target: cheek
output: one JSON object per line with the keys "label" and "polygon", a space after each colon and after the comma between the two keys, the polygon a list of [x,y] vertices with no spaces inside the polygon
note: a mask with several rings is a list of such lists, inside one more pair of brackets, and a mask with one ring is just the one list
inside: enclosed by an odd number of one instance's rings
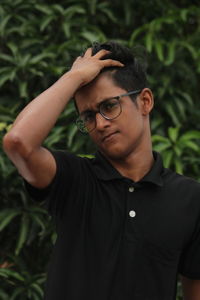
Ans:
{"label": "cheek", "polygon": [[134,111],[130,109],[130,110],[125,113],[124,112],[123,118],[121,118],[120,122],[122,127],[128,132],[130,132],[130,128],[135,129],[140,128],[143,122],[142,117],[139,113]]}

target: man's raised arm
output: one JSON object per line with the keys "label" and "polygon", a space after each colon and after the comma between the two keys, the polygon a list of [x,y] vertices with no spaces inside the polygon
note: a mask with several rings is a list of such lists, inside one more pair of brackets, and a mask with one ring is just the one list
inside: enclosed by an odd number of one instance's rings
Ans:
{"label": "man's raised arm", "polygon": [[56,163],[51,153],[41,145],[56,122],[59,116],[75,93],[81,86],[85,85],[94,79],[104,67],[119,66],[119,67],[123,66],[120,62],[109,59],[103,60],[102,59],[109,51],[105,50],[101,50],[92,57],[91,48],[89,48],[85,53],[83,57],[78,57],[73,64],[71,70],[63,75],[61,78],[50,87],[29,103],[17,117],[10,131],[5,136],[3,140],[3,146],[5,151],[17,168],[19,172],[29,183],[38,188],[43,188],[49,185],[53,178],[56,171]]}

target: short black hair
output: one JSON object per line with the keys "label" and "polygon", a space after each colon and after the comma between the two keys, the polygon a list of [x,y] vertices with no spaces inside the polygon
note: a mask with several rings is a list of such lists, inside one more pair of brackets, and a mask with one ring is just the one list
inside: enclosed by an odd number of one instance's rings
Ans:
{"label": "short black hair", "polygon": [[[133,51],[125,46],[113,41],[107,41],[109,42],[101,43],[95,42],[92,46],[92,55],[94,55],[102,49],[110,50],[110,53],[105,55],[102,59],[110,59],[117,60],[124,64],[124,67],[107,67],[103,69],[100,73],[110,71],[111,76],[116,85],[119,86],[127,91],[136,90],[141,90],[147,86],[146,63],[146,58],[144,54],[144,49],[141,47],[137,49],[141,49],[142,55],[134,54],[134,49]],[[134,94],[132,98],[135,98]],[[135,51],[136,53],[136,48]]]}

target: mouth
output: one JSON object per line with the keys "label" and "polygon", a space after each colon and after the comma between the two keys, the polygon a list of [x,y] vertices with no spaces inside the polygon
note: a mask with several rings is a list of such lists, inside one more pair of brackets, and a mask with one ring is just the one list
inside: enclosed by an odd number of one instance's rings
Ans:
{"label": "mouth", "polygon": [[104,136],[102,139],[102,142],[108,141],[112,139],[117,133],[120,133],[117,131],[115,132],[113,132]]}

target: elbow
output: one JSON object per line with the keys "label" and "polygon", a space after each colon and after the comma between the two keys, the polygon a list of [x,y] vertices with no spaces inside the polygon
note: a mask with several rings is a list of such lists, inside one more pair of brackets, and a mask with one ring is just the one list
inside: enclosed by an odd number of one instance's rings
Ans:
{"label": "elbow", "polygon": [[3,138],[3,148],[6,153],[8,153],[14,150],[16,150],[17,147],[18,149],[21,143],[21,140],[18,135],[12,132],[8,132]]}
{"label": "elbow", "polygon": [[25,159],[27,159],[31,152],[31,151],[30,147],[28,147],[21,136],[18,133],[14,132],[12,130],[6,134],[3,138],[3,148],[7,155],[11,158],[17,155],[18,155],[24,158]]}

